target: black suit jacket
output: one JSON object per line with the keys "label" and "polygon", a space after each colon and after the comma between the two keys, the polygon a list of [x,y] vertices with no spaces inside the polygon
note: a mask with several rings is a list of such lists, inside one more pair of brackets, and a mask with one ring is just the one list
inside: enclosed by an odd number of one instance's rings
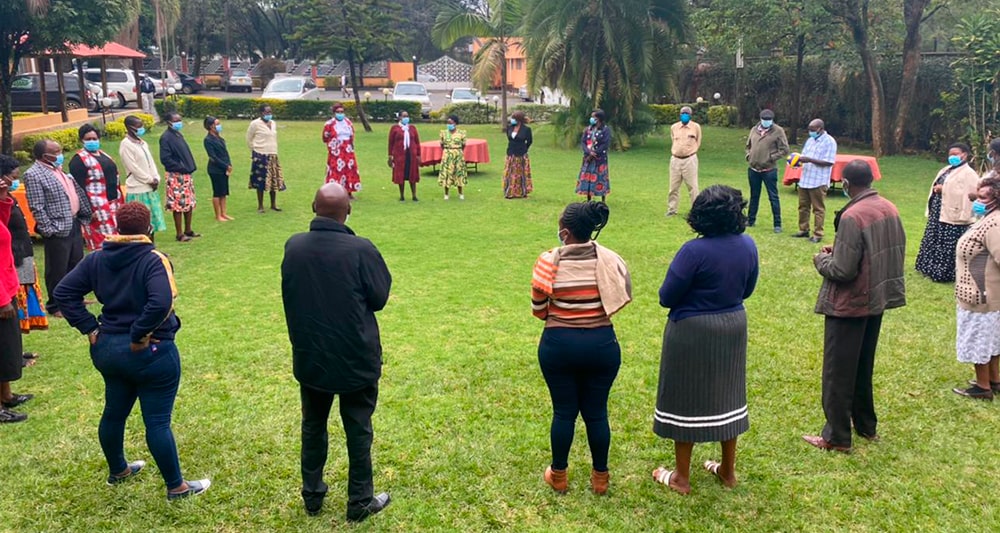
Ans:
{"label": "black suit jacket", "polygon": [[532,143],[532,133],[530,127],[522,124],[517,134],[513,139],[511,136],[514,126],[508,126],[506,136],[508,141],[507,156],[513,155],[520,156],[527,154],[529,148]]}

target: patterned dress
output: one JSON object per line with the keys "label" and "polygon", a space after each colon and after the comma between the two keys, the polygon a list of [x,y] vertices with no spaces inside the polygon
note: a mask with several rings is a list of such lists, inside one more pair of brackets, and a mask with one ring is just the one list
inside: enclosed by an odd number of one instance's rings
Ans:
{"label": "patterned dress", "polygon": [[323,131],[323,142],[327,145],[328,153],[326,183],[336,182],[342,185],[350,193],[361,191],[361,185],[354,145],[354,130],[352,122],[346,118],[341,122],[334,118],[326,122]]}
{"label": "patterned dress", "polygon": [[585,131],[581,139],[581,145],[584,156],[576,188],[576,193],[582,195],[606,196],[611,193],[610,186],[607,152],[611,142],[611,129],[606,125],[599,128],[595,126],[589,126]]}
{"label": "patterned dress", "polygon": [[[953,282],[955,278],[955,258],[956,244],[970,226],[949,224],[940,221],[942,205],[942,192],[932,193],[928,203],[928,220],[916,260],[916,270],[936,282]],[[937,177],[933,185],[943,185],[952,168]]]}
{"label": "patterned dress", "polygon": [[[74,172],[74,178],[83,186],[93,214],[90,224],[82,226],[82,231],[85,244],[88,250],[93,251],[101,248],[105,237],[117,233],[116,214],[121,202],[119,197],[109,201],[107,172],[117,176],[117,167],[109,154],[102,151],[91,153],[84,149],[80,149],[75,157],[83,166],[81,173],[86,172],[83,181]],[[71,171],[78,167],[71,160],[70,167]],[[103,166],[99,157],[106,162]],[[105,170],[104,166],[110,167]]]}
{"label": "patterned dress", "polygon": [[527,198],[529,193],[533,191],[530,162],[527,151],[532,143],[532,133],[530,127],[522,124],[519,128],[509,127],[507,132],[508,146],[502,181],[503,185],[504,197],[508,199],[519,198]]}
{"label": "patterned dress", "polygon": [[438,176],[438,184],[444,188],[463,187],[467,184],[467,167],[464,155],[464,150],[466,143],[466,130],[457,130],[453,131],[443,130],[439,136],[443,151],[440,172]]}

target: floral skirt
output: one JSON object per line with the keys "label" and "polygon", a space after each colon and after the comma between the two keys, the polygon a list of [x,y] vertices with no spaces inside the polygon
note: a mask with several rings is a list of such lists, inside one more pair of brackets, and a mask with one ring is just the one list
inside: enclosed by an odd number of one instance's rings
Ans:
{"label": "floral skirt", "polygon": [[974,312],[957,307],[956,322],[957,329],[956,338],[956,349],[958,363],[987,364],[993,356],[1000,355],[1000,311],[988,312]]}
{"label": "floral skirt", "polygon": [[128,193],[126,196],[126,202],[139,202],[146,206],[151,211],[151,219],[150,223],[154,232],[159,231],[163,231],[167,229],[164,217],[163,209],[160,201],[160,197],[157,191],[151,191],[142,193]]}
{"label": "floral skirt", "polygon": [[438,177],[438,185],[446,188],[457,187],[464,187],[467,183],[468,174],[467,169],[467,164],[464,158],[464,151],[460,148],[457,149],[445,149],[442,160]]}
{"label": "floral skirt", "polygon": [[610,184],[608,168],[608,163],[590,159],[585,159],[582,165],[576,189],[576,193],[582,195],[588,195],[605,196],[610,194]]}
{"label": "floral skirt", "polygon": [[192,175],[172,172],[166,173],[166,209],[170,211],[184,213],[192,211],[196,205],[195,193]]}
{"label": "floral skirt", "polygon": [[530,161],[527,155],[522,156],[512,155],[507,156],[504,168],[503,181],[504,197],[509,199],[512,198],[526,198],[533,189],[531,174]]}
{"label": "floral skirt", "polygon": [[38,282],[37,268],[34,268],[35,273],[33,283],[24,283],[19,285],[18,292],[15,297],[15,304],[17,309],[21,332],[27,334],[34,330],[43,330],[48,329],[49,325],[42,301],[40,284]]}
{"label": "floral skirt", "polygon": [[286,186],[277,154],[264,154],[254,151],[252,154],[252,162],[249,188],[263,192],[280,191],[286,190]]}

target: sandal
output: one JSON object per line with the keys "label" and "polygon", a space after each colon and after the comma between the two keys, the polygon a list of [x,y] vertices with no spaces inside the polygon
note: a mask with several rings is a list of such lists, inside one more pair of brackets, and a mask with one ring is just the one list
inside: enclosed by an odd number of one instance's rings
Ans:
{"label": "sandal", "polygon": [[24,352],[21,356],[25,359],[37,359],[39,355],[38,353],[30,352]]}
{"label": "sandal", "polygon": [[735,482],[731,485],[719,475],[719,469],[722,465],[718,462],[710,460],[706,460],[703,464],[703,468],[711,474],[716,477],[719,482],[723,484],[727,488],[733,488],[736,484]]}
{"label": "sandal", "polygon": [[[1000,394],[1000,382],[990,381],[990,387],[994,394]],[[975,380],[969,380],[968,384],[971,386],[977,386],[979,383]]]}
{"label": "sandal", "polygon": [[184,233],[184,235],[190,238],[194,238],[203,236],[199,233],[197,233],[192,231],[188,231]]}
{"label": "sandal", "polygon": [[654,481],[664,485],[676,492],[686,495],[690,492],[690,488],[684,490],[671,484],[670,483],[674,472],[661,466],[653,470],[652,474]]}
{"label": "sandal", "polygon": [[184,234],[182,234],[176,236],[176,240],[179,242],[188,242],[192,240],[191,237],[188,236]]}
{"label": "sandal", "polygon": [[281,212],[282,210],[282,209],[275,206],[270,207],[271,210],[277,212]]}
{"label": "sandal", "polygon": [[30,394],[18,394],[14,393],[9,401],[3,401],[2,406],[9,409],[20,405],[34,398],[34,395]]}
{"label": "sandal", "polygon": [[956,388],[952,389],[954,393],[972,399],[976,399],[988,401],[992,401],[994,397],[993,389],[986,389],[982,388],[977,385],[972,385],[971,387],[964,389]]}

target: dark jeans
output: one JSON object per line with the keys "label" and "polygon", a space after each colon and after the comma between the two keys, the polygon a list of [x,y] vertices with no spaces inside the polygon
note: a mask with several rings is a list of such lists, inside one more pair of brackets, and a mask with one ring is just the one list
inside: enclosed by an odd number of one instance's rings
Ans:
{"label": "dark jeans", "polygon": [[874,409],[872,383],[874,361],[882,318],[882,314],[873,316],[856,318],[826,317],[822,389],[822,403],[827,422],[821,436],[830,444],[850,447],[852,442],[851,423],[860,435],[875,436],[877,429],[877,417]]}
{"label": "dark jeans", "polygon": [[611,438],[607,405],[610,390],[620,368],[621,352],[612,326],[591,329],[573,328],[545,328],[538,349],[540,367],[550,392],[553,406],[553,417],[551,425],[552,469],[563,470],[568,467],[568,456],[574,437],[576,417],[581,414],[585,423],[594,470],[603,472],[608,470],[607,464]]}
{"label": "dark jeans", "polygon": [[130,335],[101,333],[90,350],[93,364],[102,374],[105,384],[105,406],[99,428],[99,437],[111,474],[124,472],[128,466],[123,447],[125,424],[137,398],[140,403],[148,447],[169,490],[179,487],[183,480],[171,425],[172,411],[179,385],[181,373],[179,354],[174,341],[161,341],[140,352],[130,351]]}
{"label": "dark jeans", "polygon": [[369,504],[373,498],[373,487],[371,453],[373,434],[371,419],[376,407],[379,385],[375,384],[355,392],[337,394],[321,391],[300,384],[302,411],[302,430],[301,467],[303,486],[301,494],[308,508],[318,507],[329,489],[322,479],[328,452],[328,435],[327,424],[334,397],[340,395],[339,408],[346,438],[349,462],[348,483],[348,510],[359,509]]}
{"label": "dark jeans", "polygon": [[771,208],[775,228],[782,226],[781,219],[780,201],[777,188],[777,169],[772,169],[765,172],[758,172],[751,168],[748,168],[748,178],[750,189],[750,197],[748,211],[748,221],[749,225],[755,225],[758,211],[762,182],[766,189]]}
{"label": "dark jeans", "polygon": [[59,309],[52,297],[53,291],[66,274],[74,268],[83,258],[83,240],[79,221],[74,219],[72,228],[68,237],[45,237],[43,241],[45,254],[44,263],[46,289],[48,294],[48,300],[45,305],[47,313],[51,315]]}

